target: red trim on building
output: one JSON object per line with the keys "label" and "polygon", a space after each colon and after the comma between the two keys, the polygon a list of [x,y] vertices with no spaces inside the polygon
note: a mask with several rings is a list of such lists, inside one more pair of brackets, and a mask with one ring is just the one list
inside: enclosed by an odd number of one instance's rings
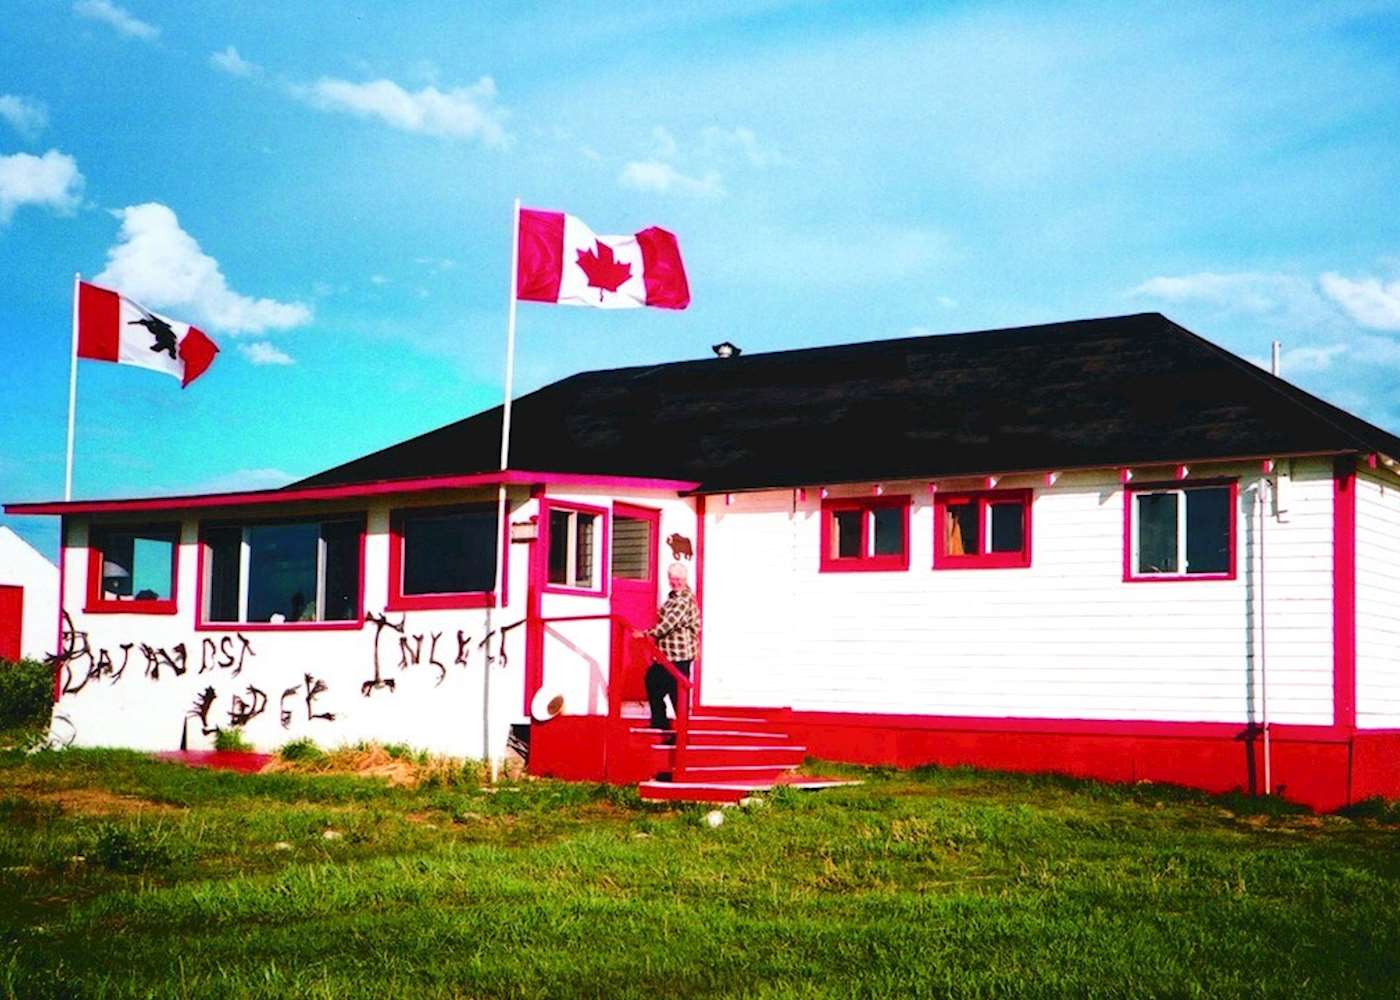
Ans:
{"label": "red trim on building", "polygon": [[608,488],[661,490],[680,493],[696,490],[700,484],[695,482],[654,478],[508,470],[465,475],[405,479],[333,486],[150,498],[6,504],[5,513],[40,515],[182,510],[186,509],[331,500],[500,485],[532,485],[537,483]]}
{"label": "red trim on building", "polygon": [[[530,717],[532,699],[543,683],[544,627],[542,620],[542,593],[545,567],[542,562],[545,557],[540,541],[540,518],[537,512],[535,516],[537,528],[536,539],[531,542],[527,560],[526,627],[526,640],[522,712],[526,718]],[[542,483],[531,487],[530,498],[538,503],[546,496],[546,488]],[[608,558],[611,553],[604,553],[604,559]]]}
{"label": "red trim on building", "polygon": [[[1238,528],[1239,484],[1237,477],[1181,481],[1175,480],[1127,484],[1123,490],[1123,582],[1130,583],[1229,581],[1237,578],[1238,568],[1237,550]],[[1161,491],[1185,491],[1196,488],[1216,487],[1229,486],[1228,572],[1192,574],[1183,571],[1175,574],[1135,574],[1133,564],[1133,497],[1135,493]]]}
{"label": "red trim on building", "polygon": [[64,610],[66,598],[66,585],[67,517],[60,517],[59,534],[58,591],[55,654],[54,667],[53,700],[56,705],[61,698],[63,662],[61,655],[64,649],[63,637],[65,630]]}
{"label": "red trim on building", "polygon": [[[348,512],[329,515],[312,515],[284,518],[277,518],[201,521],[198,525],[196,552],[197,564],[194,631],[199,632],[259,631],[278,632],[351,631],[360,630],[364,626],[367,525],[367,512]],[[273,623],[269,622],[210,622],[205,620],[204,593],[206,575],[205,571],[207,547],[205,533],[208,527],[229,526],[245,527],[260,524],[282,524],[300,522],[350,521],[357,518],[360,523],[358,551],[358,588],[355,619],[351,620]]]}
{"label": "red trim on building", "polygon": [[[911,497],[907,494],[880,496],[826,498],[821,502],[821,521],[819,570],[824,573],[837,572],[908,571],[910,563],[910,523]],[[902,512],[903,549],[900,554],[873,555],[873,514],[874,510],[899,508]],[[858,510],[862,515],[860,521],[860,557],[839,557],[832,552],[835,547],[835,513]]]}
{"label": "red trim on building", "polygon": [[[179,558],[181,546],[181,524],[170,523],[131,525],[122,524],[90,528],[87,548],[88,560],[85,614],[117,614],[172,615],[177,613],[179,577]],[[119,600],[103,598],[101,591],[101,585],[104,556],[100,541],[101,533],[111,530],[149,532],[151,537],[163,538],[168,535],[171,543],[170,597],[165,599],[145,599]]]}
{"label": "red trim on building", "polygon": [[1335,726],[1349,731],[1356,727],[1356,493],[1355,460],[1349,456],[1335,460],[1333,481],[1333,718]]}
{"label": "red trim on building", "polygon": [[[1024,719],[982,719],[809,712],[795,711],[785,723],[794,740],[806,746],[811,756],[860,764],[906,767],[967,765],[1014,772],[1049,772],[1116,782],[1152,782],[1176,784],[1212,792],[1262,792],[1262,735],[1259,728],[1240,724]],[[1270,725],[1274,793],[1321,811],[1348,805],[1353,737],[1330,727]],[[1384,763],[1374,763],[1363,787],[1400,792],[1400,769],[1388,764],[1394,775],[1387,776]]]}
{"label": "red trim on building", "polygon": [[[962,569],[1029,568],[1032,560],[1032,515],[1034,491],[1030,489],[1005,489],[945,493],[934,492],[934,570]],[[1022,547],[1019,551],[983,552],[984,535],[988,532],[989,507],[994,503],[1004,503],[1019,502],[1022,510]],[[975,540],[977,550],[959,555],[947,554],[946,509],[950,504],[955,505],[968,502],[976,502],[978,513],[978,536]]]}
{"label": "red trim on building", "polygon": [[704,571],[706,500],[704,495],[695,496],[696,512],[696,538],[694,554],[695,570],[694,576],[695,584],[694,589],[701,627],[697,642],[696,658],[692,666],[692,695],[695,706],[702,703],[703,653],[704,618]]}
{"label": "red trim on building", "polygon": [[[538,538],[543,555],[545,573],[542,578],[543,592],[588,597],[606,597],[609,591],[609,554],[611,514],[608,508],[570,501],[541,499],[539,505]],[[600,518],[597,531],[597,543],[594,557],[597,566],[598,587],[579,587],[550,583],[548,577],[548,559],[551,534],[549,513],[554,510],[563,510],[596,515]]]}

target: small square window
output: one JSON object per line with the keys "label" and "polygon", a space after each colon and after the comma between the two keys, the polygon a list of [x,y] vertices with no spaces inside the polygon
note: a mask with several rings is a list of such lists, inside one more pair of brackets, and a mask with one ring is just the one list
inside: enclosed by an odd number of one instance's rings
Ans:
{"label": "small square window", "polygon": [[594,556],[601,546],[600,533],[603,521],[600,511],[547,504],[547,583],[550,587],[574,590],[601,592],[604,588],[600,572],[601,566]]}
{"label": "small square window", "polygon": [[908,568],[908,538],[909,496],[891,496],[874,498],[843,498],[824,501],[822,506],[823,538],[820,565],[822,571],[902,570]]}
{"label": "small square window", "polygon": [[87,611],[171,614],[176,612],[176,586],[179,528],[175,524],[149,527],[119,527],[93,526],[89,540],[90,566]]}
{"label": "small square window", "polygon": [[1027,568],[1031,560],[1031,510],[1032,492],[1028,490],[999,490],[974,493],[936,494],[934,507],[935,523],[935,569],[972,568]]}
{"label": "small square window", "polygon": [[1130,543],[1131,551],[1125,554],[1125,579],[1230,579],[1235,575],[1232,561],[1236,488],[1233,483],[1193,485],[1146,485],[1127,490],[1128,516],[1131,520]]}
{"label": "small square window", "polygon": [[494,605],[501,536],[495,504],[476,504],[442,508],[411,508],[391,512],[389,610],[417,610],[437,608],[481,607]]}

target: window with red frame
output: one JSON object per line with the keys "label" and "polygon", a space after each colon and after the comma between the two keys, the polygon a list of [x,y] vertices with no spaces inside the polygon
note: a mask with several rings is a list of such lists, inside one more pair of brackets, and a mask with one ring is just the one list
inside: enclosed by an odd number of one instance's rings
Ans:
{"label": "window with red frame", "polygon": [[602,549],[601,540],[603,514],[601,510],[553,504],[547,504],[547,585],[551,587],[596,592],[603,592],[602,562],[594,555]]}
{"label": "window with red frame", "polygon": [[88,612],[175,613],[179,525],[149,526],[95,526],[90,530],[89,549]]}
{"label": "window with red frame", "polygon": [[201,537],[204,552],[202,625],[293,625],[358,622],[361,615],[360,551],[365,520],[361,515],[270,522],[230,523],[202,525]]}
{"label": "window with red frame", "polygon": [[408,508],[391,512],[391,533],[389,609],[403,610],[493,606],[500,533],[495,504],[470,504],[450,507]]}
{"label": "window with red frame", "polygon": [[908,543],[910,498],[906,496],[865,498],[841,498],[825,500],[822,505],[822,543],[820,567],[822,571],[871,571],[907,569],[909,564]]}
{"label": "window with red frame", "polygon": [[935,498],[935,569],[962,568],[1025,568],[1031,563],[1031,490],[1004,490],[972,493],[937,494]]}
{"label": "window with red frame", "polygon": [[1214,483],[1202,485],[1144,485],[1128,489],[1130,528],[1126,579],[1210,579],[1233,578],[1234,514],[1236,503],[1236,485],[1229,483]]}

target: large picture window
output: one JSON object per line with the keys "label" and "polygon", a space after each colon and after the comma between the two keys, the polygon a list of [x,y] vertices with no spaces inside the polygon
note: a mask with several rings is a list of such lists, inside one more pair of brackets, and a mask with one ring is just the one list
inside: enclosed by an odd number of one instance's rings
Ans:
{"label": "large picture window", "polygon": [[202,621],[203,625],[284,626],[327,624],[358,624],[361,617],[361,552],[364,517],[239,524],[216,524],[205,526],[202,537],[204,555]]}
{"label": "large picture window", "polygon": [[602,558],[605,514],[603,509],[580,505],[545,502],[542,506],[545,524],[546,584],[549,590],[602,594],[605,589]]}
{"label": "large picture window", "polygon": [[969,493],[935,494],[934,569],[975,568],[1025,568],[1031,565],[1031,526],[1032,494],[1031,490],[1000,490]]}
{"label": "large picture window", "polygon": [[910,498],[904,495],[867,498],[834,498],[823,501],[821,520],[822,533],[820,567],[822,572],[907,570],[909,565],[908,543]]}
{"label": "large picture window", "polygon": [[89,563],[87,611],[156,614],[174,614],[176,610],[177,565],[179,530],[178,524],[151,526],[93,526],[89,536]]}
{"label": "large picture window", "polygon": [[1237,486],[1233,482],[1202,485],[1147,485],[1129,489],[1127,493],[1128,550],[1125,554],[1125,578],[1132,580],[1174,579],[1229,579],[1234,577],[1234,541]]}
{"label": "large picture window", "polygon": [[405,509],[391,513],[389,608],[399,610],[488,606],[494,603],[495,581],[501,533],[494,503],[444,508]]}

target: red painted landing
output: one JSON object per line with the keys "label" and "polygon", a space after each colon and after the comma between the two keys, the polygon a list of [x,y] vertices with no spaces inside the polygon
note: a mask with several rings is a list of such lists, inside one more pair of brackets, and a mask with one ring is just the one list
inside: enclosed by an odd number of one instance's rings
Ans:
{"label": "red painted landing", "polygon": [[183,764],[187,766],[236,771],[242,773],[257,773],[273,759],[273,755],[241,751],[166,751],[156,753],[155,758],[164,761]]}

